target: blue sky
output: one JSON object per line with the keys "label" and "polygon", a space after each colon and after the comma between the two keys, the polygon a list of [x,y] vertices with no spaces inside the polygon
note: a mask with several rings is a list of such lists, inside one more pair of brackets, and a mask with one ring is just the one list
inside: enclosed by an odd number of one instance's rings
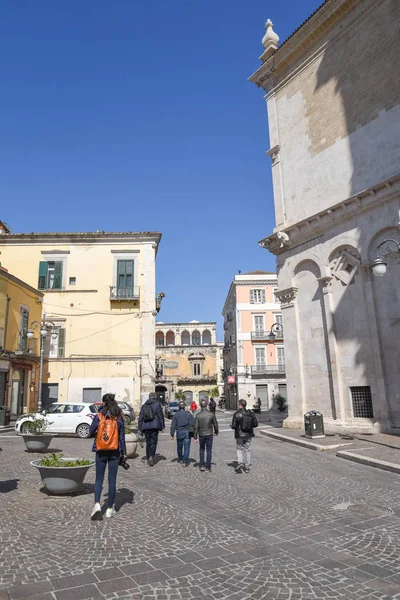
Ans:
{"label": "blue sky", "polygon": [[0,217],[16,231],[137,231],[160,230],[163,234],[157,262],[157,288],[167,294],[159,318],[164,321],[219,320],[231,279],[238,270],[275,269],[274,257],[258,247],[257,241],[271,232],[274,224],[270,163],[264,152],[269,148],[264,93],[246,80],[258,68],[264,22],[270,17],[282,41],[321,4],[322,0],[117,0],[22,0],[2,3],[0,26],[1,79],[0,190]]}

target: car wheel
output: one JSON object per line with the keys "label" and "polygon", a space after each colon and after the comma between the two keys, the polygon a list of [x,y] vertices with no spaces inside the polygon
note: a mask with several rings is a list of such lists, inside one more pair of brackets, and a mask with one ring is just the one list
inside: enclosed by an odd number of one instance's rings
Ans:
{"label": "car wheel", "polygon": [[22,434],[25,434],[30,433],[32,430],[32,425],[30,421],[26,421],[21,425],[20,430]]}
{"label": "car wheel", "polygon": [[77,435],[81,438],[88,438],[89,436],[89,425],[85,423],[83,423],[78,426],[76,430]]}
{"label": "car wheel", "polygon": [[123,418],[125,425],[129,425],[131,422],[131,418],[129,416],[124,414]]}

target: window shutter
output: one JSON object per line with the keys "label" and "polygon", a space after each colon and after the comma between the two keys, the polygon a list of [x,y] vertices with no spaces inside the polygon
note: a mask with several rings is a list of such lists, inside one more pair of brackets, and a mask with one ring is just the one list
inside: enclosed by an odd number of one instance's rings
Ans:
{"label": "window shutter", "polygon": [[250,303],[254,304],[254,290],[251,289],[250,292]]}
{"label": "window shutter", "polygon": [[53,289],[57,289],[61,290],[62,288],[62,275],[63,265],[62,261],[58,261],[54,263],[54,282]]}
{"label": "window shutter", "polygon": [[66,334],[65,328],[59,328],[58,333],[58,357],[62,358],[63,357],[65,356],[65,332]]}
{"label": "window shutter", "polygon": [[39,269],[38,288],[40,290],[45,290],[46,288],[46,283],[47,275],[48,265],[47,261],[41,261],[39,265]]}
{"label": "window shutter", "polygon": [[27,335],[29,316],[29,312],[25,308],[21,308],[20,313],[20,333],[19,346],[19,350],[25,351],[27,348]]}
{"label": "window shutter", "polygon": [[261,302],[264,303],[266,302],[266,298],[265,291],[264,289],[262,290],[261,291]]}

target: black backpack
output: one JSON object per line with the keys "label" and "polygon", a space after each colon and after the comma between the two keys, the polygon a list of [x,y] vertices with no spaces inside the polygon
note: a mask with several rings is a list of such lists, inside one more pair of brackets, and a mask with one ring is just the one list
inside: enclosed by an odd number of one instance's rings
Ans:
{"label": "black backpack", "polygon": [[253,430],[253,417],[251,411],[247,411],[243,413],[242,414],[240,420],[240,426],[241,430],[245,433],[251,433]]}
{"label": "black backpack", "polygon": [[146,402],[143,406],[143,421],[147,423],[148,422],[152,422],[155,417],[153,408],[152,404],[147,404]]}

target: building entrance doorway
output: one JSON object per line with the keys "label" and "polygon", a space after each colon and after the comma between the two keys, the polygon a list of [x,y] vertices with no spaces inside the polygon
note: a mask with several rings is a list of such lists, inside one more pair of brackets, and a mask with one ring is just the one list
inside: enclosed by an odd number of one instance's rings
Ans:
{"label": "building entrance doorway", "polygon": [[162,385],[158,385],[155,389],[157,399],[163,407],[165,405],[166,401],[167,388],[166,387]]}
{"label": "building entrance doorway", "polygon": [[257,385],[256,388],[256,400],[260,399],[261,401],[261,411],[265,411],[269,410],[268,395],[268,386],[266,385]]}
{"label": "building entrance doorway", "polygon": [[11,413],[14,418],[22,414],[23,410],[24,397],[25,387],[25,373],[22,369],[20,370],[18,369],[13,371],[12,379],[11,394]]}

